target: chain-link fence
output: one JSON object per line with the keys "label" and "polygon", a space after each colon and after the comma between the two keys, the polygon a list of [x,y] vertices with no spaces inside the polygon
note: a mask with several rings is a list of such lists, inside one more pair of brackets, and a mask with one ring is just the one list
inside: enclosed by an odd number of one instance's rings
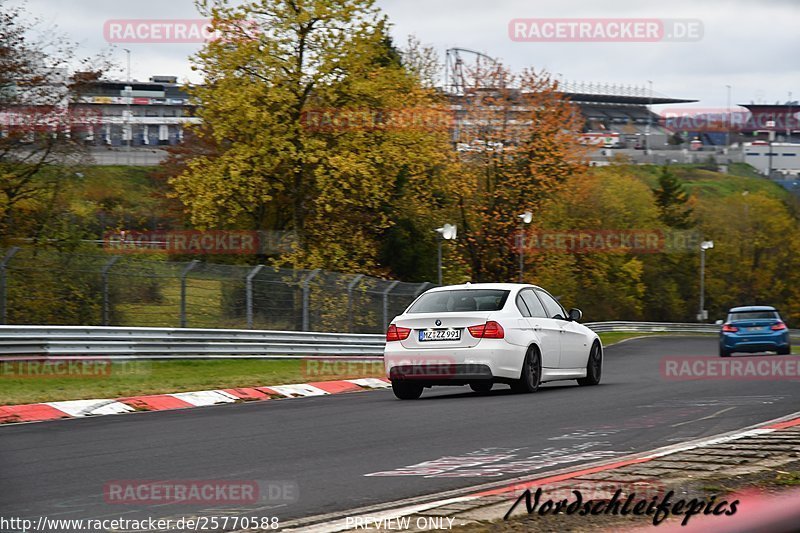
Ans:
{"label": "chain-link fence", "polygon": [[29,248],[0,249],[0,324],[98,325],[215,328],[253,328],[257,329],[378,333],[418,295],[434,285],[427,283],[410,283],[318,270],[277,269],[273,267],[214,264],[199,261],[183,262],[160,261],[138,255],[116,255],[89,253],[65,253]]}

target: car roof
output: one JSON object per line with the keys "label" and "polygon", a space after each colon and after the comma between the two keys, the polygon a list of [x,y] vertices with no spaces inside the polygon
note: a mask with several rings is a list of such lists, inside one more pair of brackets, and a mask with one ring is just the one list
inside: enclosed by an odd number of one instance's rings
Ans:
{"label": "car roof", "polygon": [[771,306],[742,306],[740,307],[735,307],[730,309],[729,313],[745,312],[764,311],[776,311],[776,308]]}
{"label": "car roof", "polygon": [[530,284],[508,283],[466,283],[464,284],[452,285],[437,287],[429,290],[428,292],[447,290],[493,289],[498,290],[517,290],[528,287],[533,287],[538,288],[540,287]]}

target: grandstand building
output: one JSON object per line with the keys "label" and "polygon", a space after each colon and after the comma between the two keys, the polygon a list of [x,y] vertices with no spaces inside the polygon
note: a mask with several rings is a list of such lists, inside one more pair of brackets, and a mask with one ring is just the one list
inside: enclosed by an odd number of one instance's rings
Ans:
{"label": "grandstand building", "polygon": [[[195,115],[196,107],[189,101],[189,97],[173,76],[152,76],[148,82],[100,81],[92,83],[74,105],[76,113],[82,116],[96,116],[96,120],[83,134],[87,144],[97,146],[121,147],[129,144],[133,147],[155,147],[182,143],[184,125],[200,122]],[[650,147],[664,146],[670,133],[660,123],[660,115],[651,111],[650,106],[691,103],[696,101],[648,94],[643,88],[590,84],[566,83],[562,93],[579,107],[585,119],[584,132],[601,134],[612,133],[618,138],[620,147],[643,148],[649,131]],[[461,107],[458,96],[453,98],[452,106],[457,118]]]}
{"label": "grandstand building", "polygon": [[77,133],[88,146],[128,147],[154,147],[179,144],[183,139],[183,128],[188,124],[196,123],[200,120],[194,116],[196,107],[190,103],[188,96],[173,76],[152,76],[148,82],[132,81],[99,81],[89,84],[71,107],[74,116],[85,118],[85,125]]}
{"label": "grandstand building", "polygon": [[[581,140],[586,144],[593,144],[603,147],[651,149],[663,148],[674,133],[666,128],[662,117],[652,110],[652,106],[684,104],[696,102],[696,100],[681,99],[651,94],[643,88],[596,84],[574,84],[568,83],[563,85],[562,95],[578,106],[584,119],[583,133]],[[450,96],[451,105],[455,118],[453,137],[456,142],[460,141],[468,143],[470,139],[464,139],[461,131],[468,130],[472,117],[468,116],[466,100],[472,99],[481,93],[491,94],[495,89],[489,88],[468,89],[459,94]]]}
{"label": "grandstand building", "polygon": [[[98,80],[84,85],[80,95],[72,97],[69,109],[73,126],[70,134],[91,148],[96,157],[113,157],[115,147],[134,153],[125,160],[129,164],[157,164],[165,155],[160,148],[183,143],[185,126],[201,122],[196,115],[197,108],[175,76],[153,76],[147,81]],[[563,94],[580,108],[585,120],[583,131],[585,144],[595,144],[600,147],[639,148],[663,148],[672,132],[665,129],[659,115],[653,111],[653,106],[691,103],[696,101],[668,97],[651,93],[644,88],[590,83],[562,83]],[[455,117],[452,135],[455,144],[460,142],[458,132],[469,119],[466,115],[464,103],[465,94],[446,93],[450,97],[451,109]],[[147,159],[135,160],[137,151]]]}
{"label": "grandstand building", "polygon": [[610,132],[619,134],[620,147],[635,148],[642,148],[646,145],[651,148],[663,148],[673,132],[666,130],[660,116],[652,110],[652,106],[671,104],[686,104],[698,101],[646,94],[645,89],[599,85],[595,90],[591,84],[587,88],[582,84],[578,85],[566,84],[564,95],[578,105],[585,119],[584,132]]}

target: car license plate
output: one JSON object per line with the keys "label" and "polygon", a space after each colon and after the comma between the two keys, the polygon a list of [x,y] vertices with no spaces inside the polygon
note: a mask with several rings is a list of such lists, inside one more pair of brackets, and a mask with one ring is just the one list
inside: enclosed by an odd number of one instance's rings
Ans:
{"label": "car license plate", "polygon": [[752,327],[746,328],[746,330],[751,332],[762,331],[763,327],[759,326],[755,327]]}
{"label": "car license plate", "polygon": [[456,341],[461,339],[461,329],[428,329],[419,331],[419,342],[434,341]]}

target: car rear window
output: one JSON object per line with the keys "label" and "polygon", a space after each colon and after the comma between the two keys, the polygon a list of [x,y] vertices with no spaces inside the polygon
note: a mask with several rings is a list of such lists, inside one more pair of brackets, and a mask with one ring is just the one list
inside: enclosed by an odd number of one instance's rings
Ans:
{"label": "car rear window", "polygon": [[424,294],[408,309],[407,313],[430,313],[453,312],[484,311],[496,311],[503,308],[508,297],[510,291],[495,289],[456,289],[431,292]]}
{"label": "car rear window", "polygon": [[729,313],[727,322],[737,321],[750,320],[778,319],[780,315],[775,311],[750,311],[746,312]]}

